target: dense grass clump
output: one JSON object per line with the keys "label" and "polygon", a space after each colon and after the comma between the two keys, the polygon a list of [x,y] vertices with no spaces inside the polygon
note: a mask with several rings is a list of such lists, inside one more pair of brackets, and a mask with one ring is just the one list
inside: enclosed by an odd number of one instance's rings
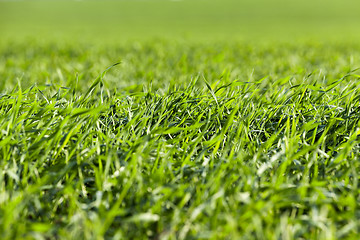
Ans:
{"label": "dense grass clump", "polygon": [[[356,238],[359,228],[359,138],[360,76],[354,65],[360,56],[357,46],[303,44],[299,46],[289,45],[285,48],[276,45],[216,44],[203,45],[154,42],[150,44],[137,44],[114,48],[75,48],[70,46],[52,45],[26,47],[15,44],[1,50],[2,62],[5,67],[0,73],[3,92],[0,98],[0,238],[5,239],[23,238],[134,239],[275,239],[312,238],[321,239]],[[100,73],[120,58],[122,63]]]}

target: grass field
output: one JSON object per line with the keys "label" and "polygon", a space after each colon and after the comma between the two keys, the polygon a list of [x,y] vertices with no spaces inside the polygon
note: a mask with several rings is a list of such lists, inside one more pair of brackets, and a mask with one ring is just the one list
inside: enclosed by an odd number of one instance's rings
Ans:
{"label": "grass field", "polygon": [[217,0],[171,1],[0,1],[0,172],[0,239],[357,239],[360,230],[359,177],[360,167],[360,47],[358,3],[354,1],[254,1]]}

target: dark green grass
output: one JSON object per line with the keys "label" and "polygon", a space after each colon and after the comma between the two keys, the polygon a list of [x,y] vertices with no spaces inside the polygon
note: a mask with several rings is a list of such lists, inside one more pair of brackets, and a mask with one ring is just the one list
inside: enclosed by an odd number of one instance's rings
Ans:
{"label": "dark green grass", "polygon": [[[168,42],[151,42],[92,48],[90,44],[79,47],[72,45],[9,45],[1,50],[1,75],[3,92],[0,98],[0,235],[2,239],[26,238],[115,239],[321,239],[357,238],[359,231],[359,109],[360,105],[359,72],[356,68],[359,64],[360,53],[358,45],[321,45],[313,43],[298,45],[251,45],[242,43],[197,45]],[[120,59],[120,64],[102,72]]]}

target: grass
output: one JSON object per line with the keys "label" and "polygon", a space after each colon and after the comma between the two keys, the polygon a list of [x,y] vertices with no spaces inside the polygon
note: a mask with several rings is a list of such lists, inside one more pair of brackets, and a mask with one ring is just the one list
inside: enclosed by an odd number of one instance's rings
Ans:
{"label": "grass", "polygon": [[278,0],[272,3],[261,1],[210,1],[206,4],[201,0],[174,2],[156,1],[108,1],[104,2],[38,1],[14,2],[0,1],[0,29],[3,34],[0,43],[0,239],[356,239],[360,230],[359,180],[360,132],[359,114],[360,98],[360,47],[356,30],[359,15],[347,10],[350,4],[353,10],[359,4],[348,0],[340,4],[334,1],[305,1],[291,4]]}
{"label": "grass", "polygon": [[131,39],[140,41],[157,37],[174,39],[200,39],[202,43],[216,39],[223,41],[237,39],[251,41],[285,40],[290,41],[303,38],[329,41],[350,40],[357,42],[360,36],[357,30],[359,25],[360,17],[356,10],[360,8],[360,3],[355,0],[345,0],[341,2],[334,0],[320,0],[314,1],[308,0],[296,1],[276,0],[271,1],[261,0],[192,0],[173,1],[163,0],[141,0],[131,1],[127,0],[85,1],[47,1],[41,0],[17,1],[1,0],[0,5],[0,22],[1,40],[21,40],[27,37],[48,40],[73,42],[74,39],[102,42],[116,41],[117,43]]}
{"label": "grass", "polygon": [[[95,53],[86,48],[53,47],[54,59],[48,57],[47,46],[35,45],[31,48],[15,45],[2,50],[3,61],[8,71],[1,71],[1,78],[7,80],[8,87],[17,74],[22,76],[12,89],[1,95],[0,107],[1,149],[0,231],[2,239],[25,238],[75,238],[98,239],[104,238],[155,239],[283,239],[304,238],[321,239],[356,238],[359,226],[358,182],[359,162],[359,73],[352,64],[360,58],[359,48],[355,46],[330,45],[307,45],[276,48],[272,45],[257,48],[247,44],[198,46],[150,42],[132,46],[116,47],[112,52],[100,47],[95,50],[104,53],[99,63]],[[100,69],[113,61],[112,55],[122,57],[121,63],[101,73]],[[22,87],[23,82],[33,82],[38,78],[40,83]],[[30,56],[33,50],[38,54],[22,59],[20,55]],[[164,62],[164,51],[168,55]]]}

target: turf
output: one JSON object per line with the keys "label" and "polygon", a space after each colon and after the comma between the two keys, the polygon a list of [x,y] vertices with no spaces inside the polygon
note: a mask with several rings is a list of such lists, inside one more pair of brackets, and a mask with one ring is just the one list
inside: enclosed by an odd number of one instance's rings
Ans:
{"label": "turf", "polygon": [[[295,38],[291,41],[269,36],[252,42],[257,33],[231,37],[221,30],[224,22],[214,26],[215,33],[203,32],[208,41],[196,36],[197,26],[189,27],[190,37],[185,37],[180,33],[186,22],[161,37],[153,39],[146,29],[135,30],[129,35],[100,36],[97,40],[91,39],[95,32],[81,39],[71,39],[74,28],[63,32],[65,38],[58,35],[44,37],[48,30],[40,14],[28,21],[41,23],[37,32],[41,38],[27,35],[25,22],[10,21],[2,25],[5,32],[0,47],[0,239],[356,239],[360,230],[359,180],[360,132],[359,113],[360,45],[350,39],[335,39],[326,34],[321,41],[315,34],[310,40]],[[24,4],[1,2],[0,6],[17,6],[18,12],[26,14],[25,7],[32,7],[33,11],[49,3],[35,1]],[[185,11],[191,3],[166,2],[164,8],[177,4]],[[304,35],[307,23],[293,22]],[[213,0],[209,13],[214,13],[221,4]],[[90,13],[100,6],[96,1],[88,3]],[[350,14],[344,21],[356,25],[356,16]],[[330,4],[329,14],[336,17],[337,7]],[[266,21],[261,21],[254,25],[255,33]],[[125,40],[142,34],[145,39]],[[116,3],[109,4],[141,4],[124,1]],[[307,13],[313,17],[318,11],[311,10]],[[162,1],[155,1],[154,12]],[[160,33],[168,27],[159,25]],[[59,20],[60,28],[68,25]],[[257,8],[247,3],[248,10]],[[62,2],[55,2],[61,11]],[[323,15],[317,23],[325,21]],[[279,21],[285,17],[277,14]],[[225,39],[216,37],[225,34]]]}
{"label": "turf", "polygon": [[59,0],[48,1],[44,0],[13,1],[8,0],[0,0],[0,22],[1,40],[8,39],[12,41],[27,37],[40,39],[46,41],[51,39],[61,43],[64,39],[71,43],[75,39],[83,39],[101,42],[107,42],[111,39],[116,41],[135,40],[142,41],[147,38],[194,39],[201,39],[201,43],[214,39],[226,40],[231,39],[245,39],[249,41],[267,41],[271,39],[275,41],[281,40],[291,41],[304,38],[328,41],[333,40],[350,40],[357,41],[360,37],[358,29],[360,20],[358,12],[360,5],[359,1],[353,0],[344,0],[340,2],[335,0],[295,0],[290,2],[286,0],[275,0],[271,1],[261,0],[172,0],[106,0],[102,1],[90,0],[81,1]]}
{"label": "turf", "polygon": [[[189,46],[150,42],[136,47],[120,47],[103,57],[103,66],[98,66],[96,57],[83,49],[74,50],[70,47],[54,48],[55,59],[48,59],[47,52],[48,46],[33,46],[37,53],[29,63],[18,56],[19,45],[3,50],[2,56],[8,70],[1,73],[8,86],[19,72],[28,69],[13,89],[1,95],[1,232],[3,238],[29,237],[94,238],[110,237],[125,238],[185,239],[200,238],[324,238],[355,237],[358,232],[359,127],[358,118],[359,98],[358,81],[360,76],[352,64],[360,58],[360,49],[355,46],[288,46],[277,50],[270,46],[257,49],[247,45]],[[111,55],[123,56],[121,63],[107,70],[96,78],[92,76],[111,62]],[[21,82],[33,82],[39,78],[38,84],[21,88]],[[59,57],[62,53],[71,54],[71,58]],[[345,58],[347,51],[351,52],[351,59]],[[168,52],[165,63],[162,52]],[[95,79],[91,85],[86,82],[91,78]],[[81,74],[86,66],[88,75]],[[101,52],[111,52],[98,47]]]}

